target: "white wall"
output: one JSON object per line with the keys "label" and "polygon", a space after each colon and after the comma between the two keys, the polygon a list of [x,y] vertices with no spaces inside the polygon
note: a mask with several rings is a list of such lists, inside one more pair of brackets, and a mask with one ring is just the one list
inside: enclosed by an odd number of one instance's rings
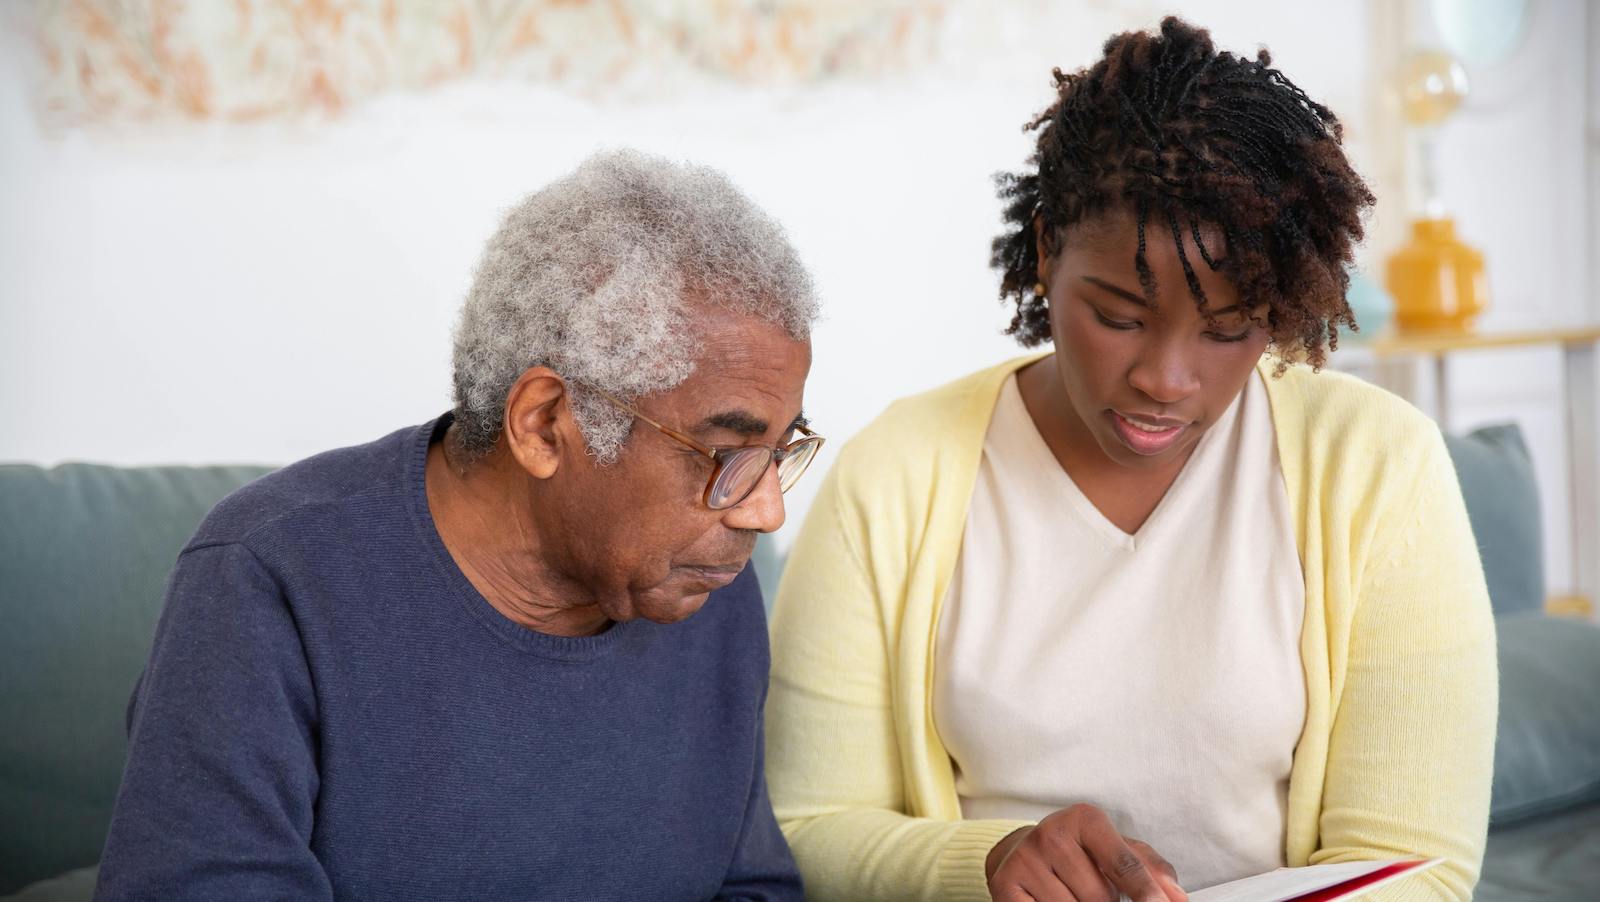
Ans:
{"label": "white wall", "polygon": [[[1165,8],[1138,2],[1016,3],[985,16],[986,4],[960,5],[948,28],[949,57],[936,70],[871,85],[836,85],[808,92],[703,90],[668,101],[593,103],[526,86],[472,82],[369,104],[331,125],[44,133],[29,108],[27,48],[10,32],[0,60],[0,460],[154,462],[287,461],[424,420],[448,407],[448,332],[480,246],[506,205],[568,169],[595,148],[624,144],[718,165],[781,219],[817,276],[829,318],[819,331],[807,405],[814,422],[835,441],[854,433],[891,399],[1016,353],[986,260],[999,217],[990,175],[1021,163],[1028,146],[1019,125],[1049,100],[1049,67],[1085,65],[1112,30],[1154,23]],[[1212,1],[1182,5],[1226,45],[1247,52],[1267,42],[1293,77],[1346,115],[1358,151],[1367,104],[1364,6]],[[815,476],[791,495],[791,523],[804,513]]]}
{"label": "white wall", "polygon": [[[838,84],[811,91],[696,90],[666,100],[589,102],[545,88],[477,82],[369,103],[333,124],[45,132],[31,112],[27,45],[14,29],[0,41],[0,460],[123,462],[288,461],[424,420],[448,407],[448,332],[478,251],[503,208],[602,146],[628,145],[719,165],[783,221],[817,276],[829,317],[818,333],[808,410],[832,440],[847,438],[891,399],[1013,354],[986,257],[998,216],[989,177],[1026,156],[1020,123],[1048,101],[1048,68],[1086,64],[1111,30],[1153,24],[1168,6],[1135,1],[1062,3],[1022,0],[1007,4],[956,4],[938,69],[873,84]],[[1487,251],[1493,299],[1490,326],[1594,319],[1585,249],[1595,247],[1585,186],[1597,173],[1584,138],[1593,18],[1579,0],[1536,2],[1524,46],[1507,65],[1474,74],[1476,97],[1441,135],[1442,187],[1466,238]],[[1392,121],[1377,100],[1396,48],[1389,5],[1210,1],[1173,5],[1241,52],[1265,42],[1290,75],[1344,116],[1353,156],[1386,198],[1372,232],[1379,243],[1397,241],[1405,228],[1390,158]],[[1529,430],[1543,487],[1549,568],[1557,587],[1567,572],[1565,466],[1555,354],[1536,351],[1463,356],[1455,366],[1458,425],[1515,417]],[[1409,17],[1416,42],[1432,37],[1424,2]],[[815,476],[791,495],[791,517],[804,515]],[[1379,271],[1382,246],[1368,249],[1368,270]]]}

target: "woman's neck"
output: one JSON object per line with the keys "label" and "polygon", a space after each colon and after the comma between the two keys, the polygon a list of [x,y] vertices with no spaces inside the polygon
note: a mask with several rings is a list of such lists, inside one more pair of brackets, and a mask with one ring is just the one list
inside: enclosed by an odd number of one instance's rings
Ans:
{"label": "woman's neck", "polygon": [[1153,512],[1182,471],[1192,448],[1166,466],[1146,469],[1123,466],[1108,456],[1070,401],[1056,367],[1056,355],[1052,354],[1023,368],[1016,375],[1018,389],[1031,420],[1058,463],[1097,510],[1126,534],[1135,534]]}

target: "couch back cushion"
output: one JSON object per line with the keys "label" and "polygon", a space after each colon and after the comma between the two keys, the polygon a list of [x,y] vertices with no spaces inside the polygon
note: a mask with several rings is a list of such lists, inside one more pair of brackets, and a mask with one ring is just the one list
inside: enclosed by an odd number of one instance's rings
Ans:
{"label": "couch back cushion", "polygon": [[125,713],[130,693],[147,657],[168,574],[177,554],[208,510],[225,495],[268,470],[250,466],[125,468],[69,463],[49,469],[26,465],[0,465],[0,710],[0,891],[1,896],[33,881],[95,862],[100,854],[125,755]]}
{"label": "couch back cushion", "polygon": [[1600,802],[1600,624],[1527,613],[1497,619],[1500,675],[1500,701],[1492,791],[1491,828],[1503,827],[1578,805]]}
{"label": "couch back cushion", "polygon": [[1446,436],[1446,443],[1456,469],[1484,568],[1491,603],[1496,615],[1543,610],[1545,598],[1543,543],[1538,491],[1532,461],[1519,428],[1513,424],[1486,426],[1462,436]]}

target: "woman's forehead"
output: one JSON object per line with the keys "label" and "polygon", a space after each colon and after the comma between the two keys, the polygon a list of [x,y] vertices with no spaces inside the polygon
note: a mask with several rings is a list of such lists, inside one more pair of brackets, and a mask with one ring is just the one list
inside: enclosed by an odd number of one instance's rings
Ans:
{"label": "woman's forehead", "polygon": [[[1186,254],[1194,265],[1204,266],[1203,259],[1208,256],[1219,264],[1226,254],[1226,235],[1222,227],[1214,222],[1204,221],[1184,210],[1176,208],[1153,207],[1145,210],[1143,233],[1146,254],[1152,256],[1162,249],[1175,250],[1180,237]],[[1126,263],[1131,267],[1140,242],[1138,210],[1131,202],[1093,213],[1063,229],[1062,247],[1093,255],[1118,255],[1126,257]],[[1196,241],[1203,243],[1203,255]]]}

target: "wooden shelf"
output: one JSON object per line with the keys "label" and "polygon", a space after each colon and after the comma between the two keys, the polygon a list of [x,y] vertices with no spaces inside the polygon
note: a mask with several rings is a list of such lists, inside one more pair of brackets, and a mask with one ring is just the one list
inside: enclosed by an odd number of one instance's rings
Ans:
{"label": "wooden shelf", "polygon": [[1350,348],[1361,348],[1380,356],[1435,354],[1457,351],[1539,345],[1567,345],[1600,342],[1600,324],[1543,329],[1473,331],[1463,332],[1412,332],[1386,331],[1369,342],[1350,342]]}
{"label": "wooden shelf", "polygon": [[1545,605],[1545,613],[1549,615],[1593,620],[1597,617],[1594,603],[1587,596],[1575,595],[1553,596],[1547,599]]}

